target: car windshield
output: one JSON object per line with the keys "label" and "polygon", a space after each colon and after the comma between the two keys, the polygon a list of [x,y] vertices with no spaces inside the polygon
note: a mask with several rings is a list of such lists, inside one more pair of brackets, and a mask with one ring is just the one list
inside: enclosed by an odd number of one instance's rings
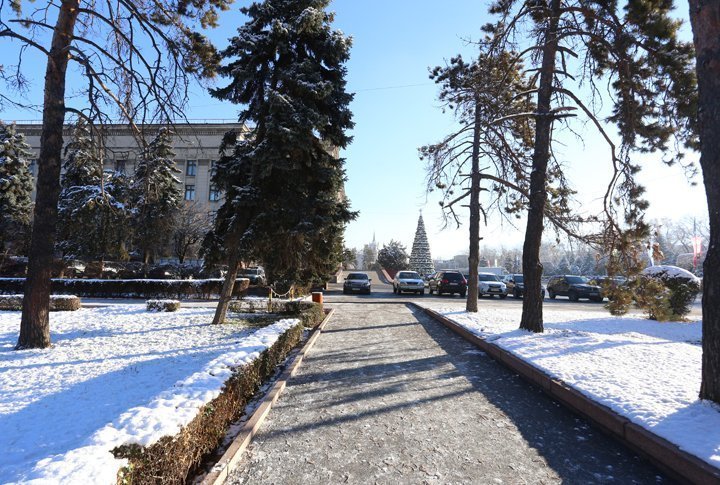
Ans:
{"label": "car windshield", "polygon": [[461,281],[465,278],[459,273],[446,273],[442,276],[449,281]]}
{"label": "car windshield", "polygon": [[514,275],[513,278],[515,283],[523,283],[523,275]]}
{"label": "car windshield", "polygon": [[479,281],[499,281],[497,277],[497,276],[490,274],[479,274],[478,277]]}
{"label": "car windshield", "polygon": [[360,273],[352,273],[348,275],[346,279],[349,280],[367,280],[368,276],[366,274]]}
{"label": "car windshield", "polygon": [[418,273],[414,272],[401,272],[397,275],[399,279],[421,279],[421,278]]}
{"label": "car windshield", "polygon": [[565,278],[569,284],[583,284],[587,283],[588,280],[586,278],[579,276],[569,276]]}

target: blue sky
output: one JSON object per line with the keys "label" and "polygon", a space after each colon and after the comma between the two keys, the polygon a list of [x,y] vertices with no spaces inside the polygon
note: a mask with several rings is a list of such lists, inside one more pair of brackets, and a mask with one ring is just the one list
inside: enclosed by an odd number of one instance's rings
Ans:
{"label": "blue sky", "polygon": [[[448,257],[467,251],[467,224],[458,229],[444,229],[437,199],[426,197],[424,164],[418,158],[417,147],[437,141],[454,128],[452,115],[442,113],[436,100],[437,88],[428,78],[428,69],[459,53],[469,58],[474,55],[474,47],[467,41],[480,37],[480,26],[489,21],[486,2],[474,0],[450,0],[444,1],[412,0],[335,0],[330,7],[336,14],[335,26],[354,38],[351,60],[348,64],[348,89],[356,94],[352,107],[356,126],[353,131],[354,141],[343,154],[347,161],[347,193],[354,209],[361,211],[359,218],[350,224],[346,232],[346,245],[359,248],[375,236],[380,243],[398,240],[411,248],[419,213],[422,209],[433,257]],[[679,168],[666,168],[654,157],[645,157],[642,179],[648,186],[648,197],[651,203],[650,218],[689,216],[708,217],[702,187],[690,188]],[[602,194],[602,181],[607,175],[606,152],[602,144],[592,132],[579,127],[585,143],[560,133],[558,151],[569,164],[570,177],[578,191],[578,205],[590,207]],[[193,88],[188,117],[192,119],[236,119],[238,107],[211,99],[199,85]],[[517,229],[492,217],[488,226],[481,229],[485,245],[513,247],[522,245],[524,222],[520,220]],[[221,49],[244,20],[237,10],[250,2],[242,0],[220,18],[220,28],[207,32]],[[39,115],[10,111],[1,114],[4,119],[38,119]],[[37,63],[39,71],[30,76],[39,84],[42,80],[42,63]],[[43,99],[34,93],[33,102],[39,103]]]}

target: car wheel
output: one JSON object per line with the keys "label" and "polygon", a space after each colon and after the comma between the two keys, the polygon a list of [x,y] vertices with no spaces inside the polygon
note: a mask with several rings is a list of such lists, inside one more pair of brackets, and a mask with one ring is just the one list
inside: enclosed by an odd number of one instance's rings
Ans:
{"label": "car wheel", "polygon": [[569,300],[575,302],[579,301],[579,297],[576,292],[569,292],[568,295]]}
{"label": "car wheel", "polygon": [[556,297],[555,293],[553,291],[549,290],[548,293],[549,298],[554,300]]}
{"label": "car wheel", "polygon": [[465,291],[461,291],[459,294],[461,298],[465,298],[466,297],[466,293]]}
{"label": "car wheel", "polygon": [[499,295],[500,299],[504,299],[507,298],[508,295],[506,294],[502,295]]}
{"label": "car wheel", "polygon": [[520,293],[516,288],[513,292],[513,294],[514,298],[519,299],[521,297]]}
{"label": "car wheel", "polygon": [[599,303],[603,302],[603,298],[601,297],[594,297],[593,299],[592,297],[592,301]]}
{"label": "car wheel", "polygon": [[425,293],[424,289],[423,291],[422,289],[419,293],[420,295],[424,295]]}

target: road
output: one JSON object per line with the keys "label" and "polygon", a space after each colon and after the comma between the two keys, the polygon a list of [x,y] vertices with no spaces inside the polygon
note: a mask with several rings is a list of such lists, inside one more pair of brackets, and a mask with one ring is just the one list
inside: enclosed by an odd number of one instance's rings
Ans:
{"label": "road", "polygon": [[[328,289],[324,294],[325,300],[329,302],[352,302],[356,301],[386,303],[420,302],[436,304],[443,307],[450,307],[465,308],[465,299],[457,295],[430,295],[426,292],[423,296],[405,293],[397,295],[392,292],[392,286],[383,282],[380,275],[376,272],[370,272],[358,271],[368,274],[372,279],[372,293],[368,295],[355,294],[349,295],[342,295],[342,283],[329,284]],[[577,302],[571,302],[568,298],[558,296],[555,300],[545,298],[543,304],[545,309],[555,311],[584,311],[597,313],[608,317],[612,317],[603,304],[584,300]],[[522,299],[516,299],[510,296],[502,300],[496,297],[484,297],[479,299],[478,306],[496,309],[517,308],[522,306]],[[699,296],[687,318],[691,320],[700,320],[703,315]],[[629,314],[642,314],[641,310],[631,309]],[[348,272],[344,272],[342,280]]]}
{"label": "road", "polygon": [[[235,484],[274,484],[379,483],[384,484],[505,483],[667,483],[655,468],[563,408],[454,333],[403,303],[412,296],[393,297],[389,286],[380,284],[373,274],[374,294],[344,296],[336,286],[327,293],[327,303],[337,311],[268,417],[228,483]],[[484,300],[484,304],[519,304]]]}

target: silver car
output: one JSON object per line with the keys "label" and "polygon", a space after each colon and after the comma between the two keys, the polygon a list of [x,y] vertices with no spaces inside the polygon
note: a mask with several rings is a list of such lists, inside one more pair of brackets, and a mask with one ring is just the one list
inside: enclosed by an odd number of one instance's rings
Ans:
{"label": "silver car", "polygon": [[393,292],[400,295],[403,291],[410,292],[414,292],[421,295],[425,294],[425,281],[416,271],[399,271],[393,280]]}

